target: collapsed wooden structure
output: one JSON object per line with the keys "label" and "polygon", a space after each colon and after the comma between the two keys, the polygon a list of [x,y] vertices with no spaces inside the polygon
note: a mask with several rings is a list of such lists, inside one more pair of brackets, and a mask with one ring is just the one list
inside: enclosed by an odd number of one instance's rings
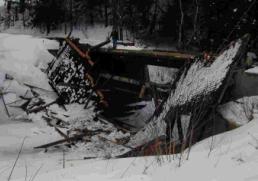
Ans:
{"label": "collapsed wooden structure", "polygon": [[[185,67],[181,72],[175,84],[175,89],[171,90],[170,95],[164,100],[159,109],[157,109],[147,126],[136,134],[131,140],[130,146],[136,147],[134,150],[122,156],[156,155],[158,150],[160,154],[172,154],[183,150],[203,138],[208,124],[214,125],[216,122],[215,113],[218,105],[222,103],[226,93],[232,85],[233,78],[235,71],[240,64],[242,59],[245,58],[247,47],[249,40],[249,36],[247,35],[243,37],[243,38],[231,43],[215,60],[207,62],[202,57],[197,57],[194,62]],[[211,127],[210,134],[211,136],[213,127]]]}
{"label": "collapsed wooden structure", "polygon": [[[149,80],[146,70],[146,65],[156,65],[166,67],[180,68],[188,61],[192,61],[196,54],[193,54],[181,52],[172,52],[145,50],[124,50],[105,48],[100,48],[111,41],[107,40],[95,46],[91,46],[87,44],[83,44],[79,43],[78,39],[71,39],[67,38],[63,39],[58,38],[62,46],[56,54],[56,57],[50,65],[47,71],[50,79],[50,83],[59,95],[64,98],[66,103],[77,102],[83,105],[84,103],[86,108],[92,99],[102,110],[104,107],[104,116],[108,118],[123,116],[127,109],[125,105],[139,101],[148,97],[157,97],[154,90],[156,86],[162,86],[160,85],[152,85]],[[171,85],[167,85],[169,90],[170,86]]]}
{"label": "collapsed wooden structure", "polygon": [[[219,56],[211,60],[205,60],[201,55],[193,59],[195,55],[175,52],[123,50],[107,49],[99,48],[109,42],[108,40],[94,47],[87,45],[81,44],[74,40],[66,39],[53,62],[49,66],[48,73],[51,85],[61,97],[63,97],[65,103],[77,102],[83,104],[87,107],[90,101],[95,102],[101,109],[113,112],[112,115],[118,116],[121,112],[121,107],[115,106],[114,102],[122,102],[122,99],[116,99],[111,96],[118,96],[116,90],[120,91],[128,101],[123,102],[125,104],[130,102],[134,98],[135,100],[144,99],[147,94],[153,98],[154,96],[153,86],[146,75],[146,65],[156,65],[170,67],[181,68],[175,80],[169,84],[168,92],[164,95],[163,100],[156,108],[155,112],[149,119],[149,123],[133,137],[130,140],[125,146],[133,150],[120,157],[157,154],[158,149],[160,154],[168,154],[175,153],[191,145],[202,138],[207,124],[215,121],[213,117],[217,107],[223,100],[227,91],[231,85],[234,72],[241,60],[245,55],[249,37],[245,36],[229,45]],[[56,142],[41,146],[40,148],[74,140],[82,139],[84,134],[69,138],[65,138]],[[122,85],[121,89],[116,88]],[[132,95],[128,97],[128,93]]]}

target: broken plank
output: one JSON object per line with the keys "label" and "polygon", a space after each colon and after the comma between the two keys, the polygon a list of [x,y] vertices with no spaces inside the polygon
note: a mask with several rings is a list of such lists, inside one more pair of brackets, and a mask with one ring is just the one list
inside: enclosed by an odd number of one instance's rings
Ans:
{"label": "broken plank", "polygon": [[126,83],[135,85],[139,86],[141,85],[140,81],[135,80],[130,78],[119,76],[113,75],[106,73],[102,73],[101,72],[100,77],[107,79],[111,79],[117,81]]}
{"label": "broken plank", "polygon": [[73,137],[67,138],[69,139],[64,139],[53,142],[46,144],[35,147],[33,148],[36,149],[41,149],[50,147],[58,145],[63,143],[75,141],[82,139],[85,135],[86,134],[80,134],[82,135],[77,135]]}
{"label": "broken plank", "polygon": [[56,100],[43,106],[38,107],[30,110],[27,110],[28,113],[36,113],[41,111],[52,105],[56,103]]}

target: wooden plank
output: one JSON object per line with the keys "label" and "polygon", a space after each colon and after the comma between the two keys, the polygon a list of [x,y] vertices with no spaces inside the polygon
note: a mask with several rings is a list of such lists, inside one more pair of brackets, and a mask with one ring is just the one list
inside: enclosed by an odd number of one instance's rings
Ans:
{"label": "wooden plank", "polygon": [[[118,55],[131,56],[139,56],[150,57],[163,58],[179,60],[185,60],[192,59],[196,56],[203,54],[199,52],[186,52],[174,51],[154,50],[145,50],[147,49],[141,50],[132,50],[120,49],[100,48],[101,47],[110,42],[110,40],[107,40],[103,42],[90,48],[90,51],[94,51],[98,53],[102,53]],[[81,57],[85,58],[85,54],[83,50],[84,49],[90,45],[86,44],[79,43],[78,46],[73,43],[69,38],[65,38],[53,37],[54,38],[49,37],[48,39],[63,40],[65,40],[74,50],[78,52]]]}
{"label": "wooden plank", "polygon": [[138,81],[130,78],[119,76],[114,76],[110,74],[105,73],[101,73],[100,76],[101,77],[108,79],[111,79],[117,81],[126,83],[135,85],[139,86],[142,84]]}
{"label": "wooden plank", "polygon": [[144,96],[146,91],[146,86],[144,85],[143,84],[140,90],[138,98],[139,97],[141,100]]}
{"label": "wooden plank", "polygon": [[87,51],[84,52],[77,46],[68,38],[65,38],[65,40],[69,45],[69,46],[77,52],[82,58],[86,60],[89,65],[93,66],[94,64],[94,63],[91,59]]}
{"label": "wooden plank", "polygon": [[45,109],[50,106],[58,102],[55,101],[57,100],[54,101],[49,103],[45,105],[41,106],[28,110],[27,109],[27,113],[35,113],[40,112],[40,111]]}
{"label": "wooden plank", "polygon": [[33,148],[35,149],[49,148],[47,147],[49,147],[58,145],[66,142],[75,141],[82,138],[82,137],[86,135],[84,133],[83,135],[79,135],[74,137],[72,137],[68,139],[64,139],[53,142],[39,146]]}

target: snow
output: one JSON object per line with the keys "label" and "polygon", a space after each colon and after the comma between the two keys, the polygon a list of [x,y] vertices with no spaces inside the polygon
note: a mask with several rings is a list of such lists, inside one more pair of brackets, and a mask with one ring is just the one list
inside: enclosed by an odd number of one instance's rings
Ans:
{"label": "snow", "polygon": [[[222,181],[226,181],[230,180],[239,181],[256,181],[258,178],[257,170],[258,164],[258,141],[254,138],[258,138],[258,115],[254,114],[255,119],[246,125],[233,131],[225,133],[206,139],[192,147],[188,161],[187,159],[188,149],[183,153],[181,163],[179,167],[179,159],[180,155],[168,156],[146,157],[106,160],[82,160],[67,156],[66,159],[66,168],[62,170],[62,154],[57,155],[52,153],[47,156],[49,157],[44,158],[45,153],[41,153],[38,157],[31,158],[31,153],[24,149],[13,174],[12,180],[17,181],[23,181],[26,173],[25,166],[27,162],[28,176],[29,179],[41,166],[41,168],[35,180],[40,181],[46,180],[57,181],[65,180],[66,181],[74,181],[95,180],[108,181],[112,180],[131,181],[171,180],[175,180]],[[6,161],[7,157],[0,157],[5,160],[0,162],[1,179],[6,180],[18,150],[12,153],[13,157],[11,161]],[[17,150],[21,143],[22,137],[16,145]]]}
{"label": "snow", "polygon": [[253,110],[258,108],[258,97],[256,96],[252,96],[250,97],[246,97],[239,99],[235,101],[232,101],[218,107],[218,111],[221,115],[223,118],[232,123],[234,123],[238,126],[241,126],[247,124],[252,118]]}
{"label": "snow", "polygon": [[[129,150],[122,146],[113,144],[112,141],[114,142],[120,139],[126,138],[130,136],[130,134],[122,133],[116,129],[113,125],[109,123],[104,121],[94,120],[94,119],[98,113],[94,110],[95,108],[90,102],[89,107],[86,111],[83,105],[75,104],[65,105],[67,111],[55,104],[47,108],[45,112],[26,114],[20,110],[14,107],[10,107],[11,103],[9,104],[7,103],[16,101],[19,105],[19,94],[26,97],[30,97],[27,88],[20,85],[16,85],[16,90],[13,95],[14,97],[12,101],[8,100],[7,98],[9,94],[5,95],[6,102],[10,114],[13,121],[30,123],[32,130],[37,130],[37,135],[43,138],[46,137],[46,139],[39,140],[38,142],[34,141],[30,146],[30,148],[56,141],[61,139],[58,137],[52,136],[56,132],[54,128],[49,126],[47,122],[42,118],[45,117],[55,118],[49,123],[55,126],[58,120],[62,120],[60,128],[62,132],[63,132],[71,137],[80,134],[79,130],[86,130],[95,131],[100,130],[104,131],[92,137],[90,143],[85,142],[80,142],[76,143],[75,147],[67,150],[70,153],[78,153],[78,155],[84,155],[80,157],[105,157],[108,155],[112,157],[116,156],[128,151]],[[55,93],[44,90],[37,90],[36,88],[35,92],[40,95],[40,98],[44,100],[46,104],[54,101],[56,97]],[[9,93],[15,86],[11,85],[18,83],[13,83],[14,79],[5,90]],[[108,142],[100,140],[99,136],[101,136],[108,139]],[[21,128],[26,134],[27,137],[27,128],[24,130]],[[6,113],[2,110],[2,116]],[[32,140],[37,139],[37,137],[33,137]],[[60,150],[54,150],[56,152],[60,152]],[[51,152],[52,148],[49,149]]]}
{"label": "snow", "polygon": [[155,105],[154,100],[150,100],[152,101],[142,101],[137,103],[126,105],[129,107],[140,106],[144,107],[138,110],[132,110],[126,113],[131,115],[127,116],[125,117],[127,118],[121,117],[123,118],[116,118],[120,121],[124,122],[128,124],[133,125],[138,129],[139,129],[143,128],[148,120],[152,115],[155,110]]}
{"label": "snow", "polygon": [[150,82],[158,84],[165,84],[172,83],[175,79],[178,71],[179,70],[174,68],[158,67],[160,66],[147,65],[148,69],[150,78]]}
{"label": "snow", "polygon": [[[81,25],[77,27],[74,27],[73,31],[72,32],[71,37],[78,38],[80,39],[80,43],[83,43],[93,45],[91,46],[96,45],[106,40],[110,35],[112,30],[112,26],[105,27],[104,25],[100,24],[96,24],[93,26]],[[62,30],[52,30],[48,35],[44,34],[38,29],[24,28],[22,24],[22,22],[16,22],[15,26],[11,27],[7,29],[3,29],[2,32],[5,32],[9,34],[20,34],[31,35],[41,37],[59,37],[64,38],[62,37],[67,37],[69,32],[66,32],[66,33]],[[140,50],[144,48],[140,43],[136,41],[134,46],[130,46],[118,45],[117,48],[118,49],[136,50]],[[111,41],[110,43],[104,46],[104,47],[108,48],[112,48],[113,46]],[[133,41],[131,36],[129,35],[127,36],[125,41],[131,40],[129,42]]]}
{"label": "snow", "polygon": [[258,67],[257,66],[253,68],[251,68],[245,71],[245,73],[254,75],[258,75]]}
{"label": "snow", "polygon": [[58,43],[54,41],[46,40],[48,39],[33,38],[32,36],[24,35],[18,35],[0,34],[0,72],[6,73],[10,75],[20,82],[29,84],[49,90],[52,90],[48,83],[47,77],[40,69],[46,68],[47,63],[51,61],[53,57],[46,49],[46,47],[51,47],[55,46],[58,47]]}

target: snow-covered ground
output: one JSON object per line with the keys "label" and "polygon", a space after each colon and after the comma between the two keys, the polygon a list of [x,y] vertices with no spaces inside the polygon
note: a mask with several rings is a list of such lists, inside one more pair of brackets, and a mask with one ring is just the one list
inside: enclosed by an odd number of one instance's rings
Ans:
{"label": "snow-covered ground", "polygon": [[[112,27],[110,26],[106,27],[102,24],[97,24],[93,26],[85,26],[87,25],[75,27],[74,28],[72,32],[71,37],[79,38],[80,39],[80,43],[86,43],[92,45],[96,45],[102,42],[106,41],[106,39],[111,36],[110,35],[112,31]],[[16,34],[20,34],[31,35],[39,37],[63,37],[61,38],[68,36],[69,32],[69,31],[66,32],[62,30],[53,30],[47,35],[43,33],[38,29],[37,28],[31,29],[30,27],[24,28],[22,22],[16,22],[15,26],[5,29],[2,30],[3,33]],[[144,48],[143,44],[142,46],[138,41],[136,41],[134,46],[128,46],[118,45],[117,48],[120,49],[138,50]],[[129,35],[128,36],[125,40],[125,41],[129,41],[131,42],[135,40]],[[105,45],[105,47],[110,48],[112,48],[112,42],[108,43],[110,44]]]}
{"label": "snow-covered ground", "polygon": [[[170,179],[181,181],[195,180],[202,181],[227,181],[231,180],[238,181],[254,181],[258,180],[258,175],[257,171],[258,165],[258,135],[257,131],[258,127],[258,116],[255,112],[254,118],[250,123],[238,129],[205,140],[192,147],[188,161],[187,159],[188,150],[184,151],[182,161],[179,168],[179,161],[180,155],[157,157],[148,157],[132,158],[109,160],[86,160],[78,159],[78,155],[66,156],[66,166],[64,170],[62,167],[62,153],[56,154],[54,153],[48,154],[41,152],[36,154],[27,147],[23,150],[13,173],[12,180],[19,181],[23,181],[27,175],[27,180],[35,175],[35,181],[42,181],[46,180],[57,181],[73,181],[96,180],[104,181],[105,180],[141,181],[160,180],[165,181]],[[21,136],[17,141],[11,140],[13,144],[10,143],[7,150],[1,151],[0,170],[1,180],[5,180],[9,174],[18,152],[18,150],[23,138]],[[7,126],[8,130],[15,129],[12,131],[5,131],[5,138],[11,137],[18,133],[18,126]],[[25,140],[25,145],[29,145],[29,140]]]}
{"label": "snow-covered ground", "polygon": [[[103,181],[107,180],[140,181],[172,180],[181,181],[195,180],[202,181],[258,181],[258,111],[256,106],[248,106],[248,114],[251,114],[241,127],[235,130],[228,132],[206,139],[192,147],[188,160],[187,161],[188,150],[184,151],[180,164],[180,155],[115,159],[109,159],[113,153],[126,148],[117,148],[113,145],[102,142],[95,137],[93,140],[94,146],[83,143],[79,143],[71,149],[64,147],[49,149],[47,153],[42,150],[34,150],[33,147],[46,143],[57,140],[62,138],[53,127],[49,127],[46,122],[41,119],[41,113],[29,115],[26,119],[15,119],[19,112],[13,108],[10,108],[11,119],[7,116],[1,99],[0,102],[0,180],[7,180],[9,176],[23,141],[24,139],[24,144],[20,155],[10,180],[17,181],[31,180],[38,181],[73,181],[98,180]],[[57,46],[56,42],[30,36],[20,35],[0,34],[0,72],[12,75],[15,80],[6,80],[4,84],[4,92],[8,90],[8,94],[5,96],[7,104],[13,102],[19,95],[23,95],[28,92],[28,88],[22,84],[27,83],[49,90],[37,90],[41,94],[45,94],[46,102],[55,99],[55,95],[47,85],[47,77],[41,71],[52,58],[45,49]],[[80,115],[90,120],[94,113],[89,110],[85,113],[79,105],[72,105],[67,107],[68,112],[66,112],[54,104],[49,110],[58,112],[62,119],[66,120],[66,115]],[[239,112],[231,111],[226,111],[225,118],[229,116],[229,119],[238,118]],[[246,104],[258,105],[257,97],[249,97]],[[228,105],[221,109],[225,110],[235,110],[242,111],[245,109]],[[124,135],[114,130],[109,136],[110,139]],[[88,122],[87,126],[89,126],[93,129],[99,123]],[[73,125],[82,125],[78,119],[72,119]],[[88,160],[83,157],[101,156],[102,158]],[[237,100],[241,105],[245,105],[244,100]],[[65,168],[63,168],[63,160],[65,160]],[[101,150],[107,151],[102,155]],[[63,157],[63,149],[66,153]],[[104,129],[111,129],[108,126]]]}
{"label": "snow-covered ground", "polygon": [[0,34],[0,71],[8,74],[15,78],[18,82],[28,83],[35,86],[41,87],[48,90],[52,90],[49,85],[46,75],[39,69],[46,68],[47,63],[52,60],[53,56],[47,52],[46,47],[51,48],[58,48],[58,43],[50,40],[37,38],[33,38],[32,36],[26,35],[12,36],[8,34]]}
{"label": "snow-covered ground", "polygon": [[246,124],[251,120],[253,119],[253,115],[254,111],[258,108],[257,102],[258,104],[258,97],[256,96],[249,96],[251,97],[246,97],[238,99],[239,100],[232,101],[218,107],[218,111],[224,119],[231,123],[235,124],[237,126],[241,126]]}

